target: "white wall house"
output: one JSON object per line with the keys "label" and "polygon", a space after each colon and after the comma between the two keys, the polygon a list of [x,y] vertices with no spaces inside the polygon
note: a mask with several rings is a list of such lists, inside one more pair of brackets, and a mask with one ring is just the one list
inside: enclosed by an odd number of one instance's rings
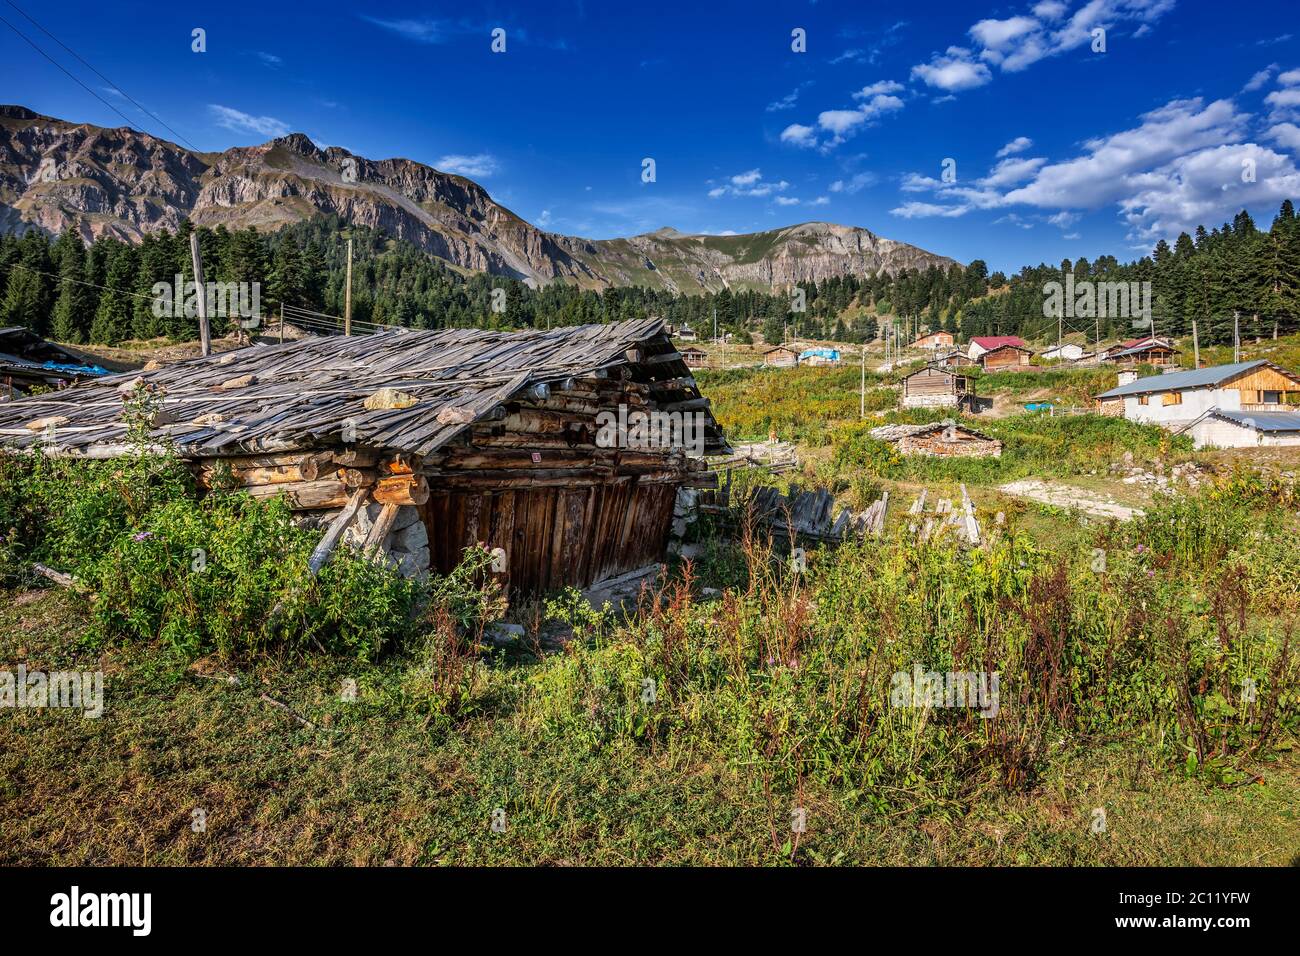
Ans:
{"label": "white wall house", "polygon": [[1072,343],[1066,343],[1058,347],[1054,346],[1041,353],[1040,357],[1045,360],[1077,361],[1088,354],[1082,346]]}
{"label": "white wall house", "polygon": [[1121,415],[1129,420],[1155,424],[1181,431],[1205,420],[1209,412],[1223,412],[1229,418],[1196,425],[1208,441],[1211,434],[1218,440],[1227,440],[1235,433],[1244,444],[1223,447],[1248,447],[1261,442],[1232,426],[1232,414],[1259,419],[1271,414],[1300,417],[1295,400],[1300,394],[1300,377],[1269,362],[1260,360],[1150,376],[1129,380],[1097,396],[1102,414]]}
{"label": "white wall house", "polygon": [[1300,412],[1245,412],[1216,409],[1207,413],[1182,430],[1192,438],[1197,448],[1224,448],[1300,446]]}

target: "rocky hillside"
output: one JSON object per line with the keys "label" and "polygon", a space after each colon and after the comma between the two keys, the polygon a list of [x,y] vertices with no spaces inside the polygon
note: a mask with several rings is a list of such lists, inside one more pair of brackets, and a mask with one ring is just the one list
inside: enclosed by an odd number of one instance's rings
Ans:
{"label": "rocky hillside", "polygon": [[323,151],[300,132],[258,146],[232,148],[220,153],[199,153],[126,127],[110,129],[49,118],[17,106],[0,106],[0,230],[13,231],[36,227],[55,233],[74,225],[87,237],[109,234],[132,242],[154,229],[175,229],[186,216],[201,225],[271,229],[325,212],[391,233],[460,268],[518,277],[539,285],[562,280],[594,288],[634,284],[689,293],[728,287],[766,289],[834,276],[951,265],[953,260],[852,227],[815,222],[740,236],[685,235],[668,228],[626,239],[592,240],[544,232],[495,202],[478,183],[407,159],[370,160],[333,146]]}

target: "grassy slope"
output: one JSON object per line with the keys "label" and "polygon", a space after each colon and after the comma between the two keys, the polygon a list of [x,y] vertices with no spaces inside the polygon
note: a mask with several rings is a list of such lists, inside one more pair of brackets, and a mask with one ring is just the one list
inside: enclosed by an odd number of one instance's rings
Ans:
{"label": "grassy slope", "polygon": [[[782,860],[769,828],[785,829],[785,802],[773,807],[724,767],[615,748],[593,757],[528,730],[513,708],[539,664],[501,664],[494,670],[495,708],[451,734],[435,734],[387,701],[399,678],[399,665],[360,666],[319,658],[240,671],[240,686],[207,679],[155,649],[114,649],[98,660],[77,650],[82,618],[75,599],[62,593],[5,594],[0,612],[0,661],[50,667],[104,667],[108,674],[105,718],[93,721],[61,712],[3,712],[0,723],[0,863],[117,864],[472,864],[776,863]],[[1292,753],[1259,768],[1259,782],[1239,788],[1217,788],[1144,765],[1119,743],[1067,755],[1029,795],[989,794],[971,814],[887,817],[827,792],[805,792],[809,831],[798,858],[805,862],[912,864],[1215,865],[1292,863],[1300,842],[1300,758]],[[265,692],[321,726],[309,731],[258,698]],[[337,699],[343,678],[357,678],[361,700],[350,705]],[[1093,836],[1088,826],[1094,807],[1106,807],[1108,832]],[[507,833],[491,833],[488,818],[497,805],[508,810]],[[207,832],[190,829],[193,809],[206,810]]]}

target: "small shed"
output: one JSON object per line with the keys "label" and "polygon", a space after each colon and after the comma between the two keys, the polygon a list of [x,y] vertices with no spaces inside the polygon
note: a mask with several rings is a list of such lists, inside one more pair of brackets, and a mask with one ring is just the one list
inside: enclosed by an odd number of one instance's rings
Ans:
{"label": "small shed", "polygon": [[407,575],[450,571],[475,544],[497,552],[502,583],[516,592],[589,585],[662,559],[669,542],[679,488],[716,486],[702,455],[729,451],[708,404],[658,318],[639,321],[508,333],[470,329],[325,337],[247,348],[75,386],[54,396],[31,396],[0,406],[0,445],[5,451],[103,459],[129,454],[123,397],[145,391],[155,402],[149,441],[170,445],[191,465],[202,488],[228,479],[257,499],[283,496],[301,523],[326,528],[324,554],[341,539],[389,560]]}
{"label": "small shed", "polygon": [[709,363],[709,354],[704,350],[694,346],[688,346],[679,350],[683,360],[688,367],[696,368],[701,367],[707,367]]}
{"label": "small shed", "polygon": [[971,378],[940,365],[929,364],[903,377],[901,389],[901,398],[903,407],[948,407],[957,408],[973,405],[974,391]]}
{"label": "small shed", "polygon": [[950,419],[942,421],[916,425],[886,425],[870,430],[871,437],[894,444],[902,455],[919,455],[943,457],[1001,457],[1002,442]]}
{"label": "small shed", "polygon": [[776,367],[795,367],[798,363],[798,353],[786,346],[776,346],[764,351],[764,365]]}
{"label": "small shed", "polygon": [[840,364],[841,354],[837,349],[821,347],[807,348],[798,355],[798,363],[813,366],[831,366]]}

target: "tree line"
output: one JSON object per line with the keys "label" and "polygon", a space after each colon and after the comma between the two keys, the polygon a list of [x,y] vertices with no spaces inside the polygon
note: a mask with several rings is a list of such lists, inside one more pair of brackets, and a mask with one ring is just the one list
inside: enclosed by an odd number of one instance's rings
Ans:
{"label": "tree line", "polygon": [[[1150,255],[1125,264],[1112,256],[1025,267],[1014,276],[989,272],[985,262],[861,276],[838,276],[777,292],[728,288],[696,296],[631,286],[596,291],[558,283],[535,289],[517,279],[478,273],[467,275],[380,230],[348,224],[335,216],[318,216],[271,233],[182,223],[177,232],[159,231],[135,245],[107,235],[87,243],[72,229],[54,239],[37,230],[0,236],[0,325],[19,325],[61,342],[115,344],[128,339],[197,338],[197,318],[178,310],[159,315],[153,304],[155,284],[192,280],[189,236],[197,231],[207,281],[260,283],[262,315],[273,316],[281,304],[334,317],[344,314],[347,237],[354,247],[352,316],[360,329],[378,326],[513,328],[565,326],[653,316],[693,328],[703,337],[729,332],[746,342],[759,330],[768,343],[794,337],[860,342],[876,339],[883,324],[899,325],[904,336],[940,328],[958,335],[1017,334],[1028,339],[1055,338],[1057,319],[1044,316],[1045,287],[1051,282],[1151,282],[1154,331],[1173,336],[1189,335],[1194,319],[1203,342],[1230,342],[1236,312],[1247,337],[1295,330],[1300,312],[1300,220],[1288,199],[1267,231],[1259,230],[1245,210],[1219,228],[1180,235],[1172,246],[1161,240]],[[1107,338],[1133,334],[1129,316],[1063,320],[1064,329]],[[228,332],[236,319],[214,317],[213,333]]]}

